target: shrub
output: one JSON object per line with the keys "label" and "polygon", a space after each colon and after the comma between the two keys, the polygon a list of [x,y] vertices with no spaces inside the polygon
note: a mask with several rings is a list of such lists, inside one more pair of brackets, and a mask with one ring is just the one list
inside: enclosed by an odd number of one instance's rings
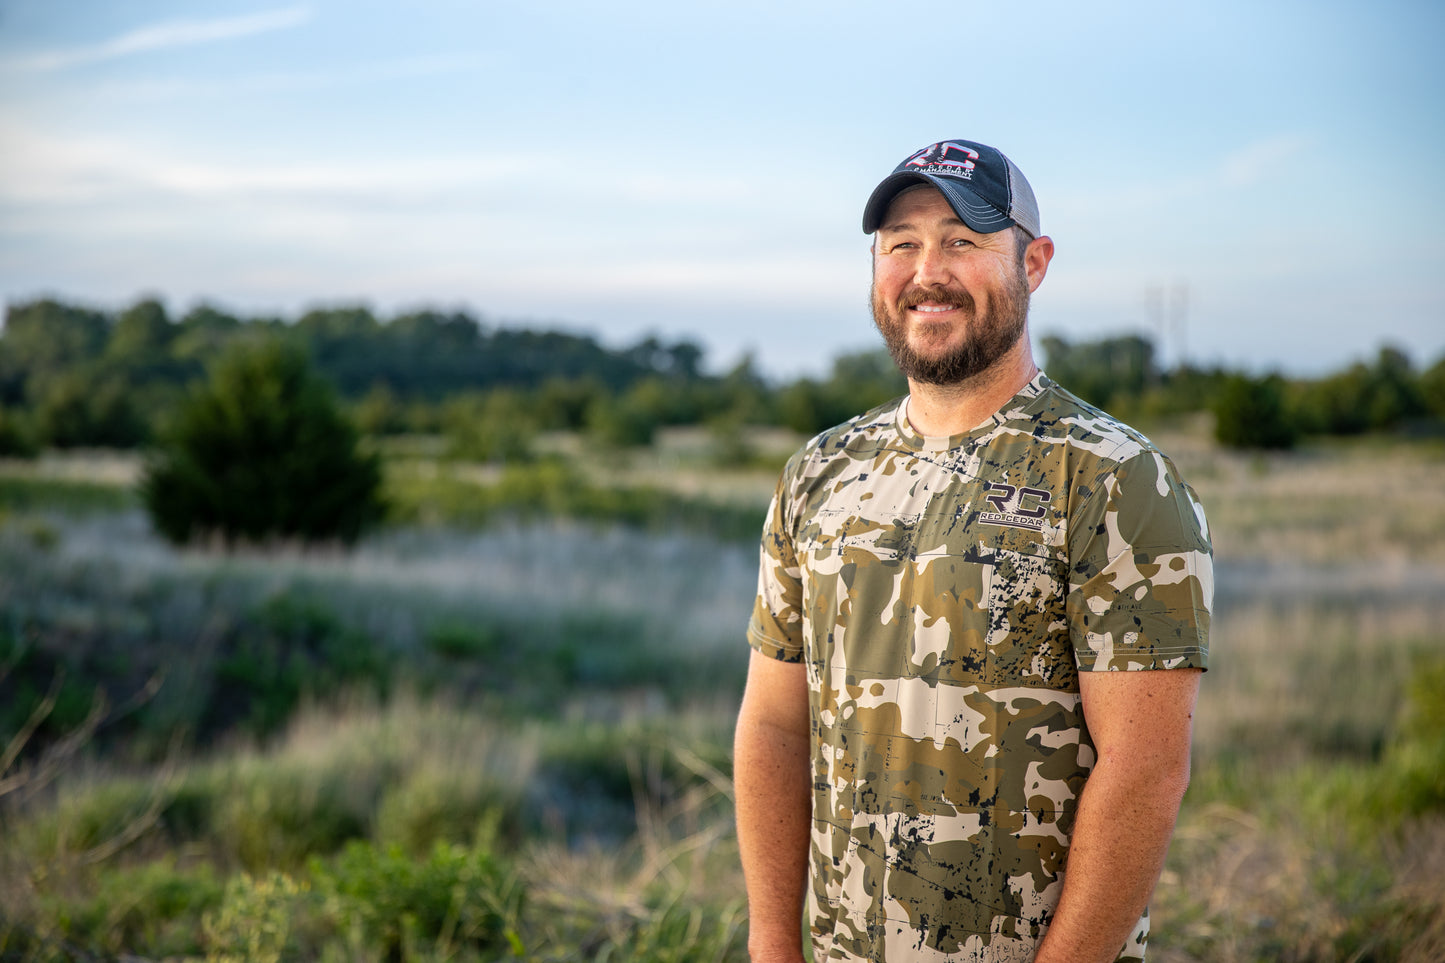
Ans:
{"label": "shrub", "polygon": [[357,431],[343,416],[331,390],[313,373],[303,352],[277,338],[236,343],[213,367],[208,381],[191,395],[165,433],[142,482],[142,497],[157,529],[175,544],[217,535],[227,544],[283,539],[352,542],[381,517],[380,470],[377,457],[359,452]]}
{"label": "shrub", "polygon": [[35,413],[36,433],[47,444],[60,448],[86,446],[132,447],[143,441],[148,433],[148,427],[129,395],[127,387],[120,379],[87,370],[75,370],[54,375],[44,380]]}
{"label": "shrub", "polygon": [[524,900],[524,890],[517,878],[482,846],[469,848],[439,843],[425,860],[412,860],[398,846],[383,847],[356,841],[329,864],[312,859],[310,869],[328,921],[357,944],[356,948],[382,959],[414,958],[422,940],[440,949],[461,948],[479,950],[521,947],[515,928]]}
{"label": "shrub", "polygon": [[10,408],[0,405],[0,456],[31,458],[38,454],[39,446],[34,436],[32,427],[18,408]]}
{"label": "shrub", "polygon": [[530,461],[533,457],[532,447],[536,432],[530,405],[520,394],[511,390],[499,389],[485,394],[466,394],[453,398],[443,405],[442,414],[443,426],[448,442],[448,454],[458,458],[501,463]]}
{"label": "shrub", "polygon": [[178,869],[171,858],[151,864],[101,873],[94,893],[73,903],[54,896],[47,899],[51,917],[60,923],[65,940],[109,957],[135,952],[157,957],[199,954],[203,935],[198,924],[203,914],[216,908],[221,902],[222,888],[212,868],[204,864],[188,869]]}
{"label": "shrub", "polygon": [[304,696],[331,697],[350,687],[370,688],[385,696],[392,667],[382,647],[365,632],[346,626],[332,611],[296,592],[287,592],[262,603],[246,623],[226,639],[217,666],[212,694],[201,721],[203,731],[221,730],[240,717],[259,735],[269,734],[281,728]]}
{"label": "shrub", "polygon": [[1216,420],[1216,438],[1222,444],[1237,448],[1287,449],[1293,447],[1297,438],[1297,430],[1286,406],[1283,380],[1277,374],[1258,379],[1243,375],[1233,375],[1226,380],[1214,405]]}
{"label": "shrub", "polygon": [[297,918],[303,915],[307,904],[315,902],[309,888],[283,873],[273,872],[261,880],[242,873],[227,885],[222,905],[216,913],[207,915],[204,924],[206,940],[210,950],[207,956],[208,963],[275,963],[285,959],[294,959],[299,949]]}

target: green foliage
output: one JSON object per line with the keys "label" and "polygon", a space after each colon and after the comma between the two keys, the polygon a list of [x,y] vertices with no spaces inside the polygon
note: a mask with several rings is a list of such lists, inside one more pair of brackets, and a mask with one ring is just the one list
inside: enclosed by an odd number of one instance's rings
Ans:
{"label": "green foliage", "polygon": [[449,621],[434,626],[428,631],[425,642],[427,648],[446,659],[455,660],[491,660],[502,654],[506,640],[500,628],[489,625],[478,625]]}
{"label": "green foliage", "polygon": [[372,637],[345,625],[328,609],[297,593],[287,592],[265,602],[225,643],[215,671],[213,690],[200,726],[207,731],[220,730],[240,717],[258,734],[274,733],[289,717],[304,695],[332,696],[347,688],[370,688],[384,693],[389,682],[389,659]]}
{"label": "green foliage", "polygon": [[655,898],[640,917],[607,920],[607,936],[601,941],[594,959],[635,963],[697,963],[708,960],[717,963],[734,958],[745,946],[744,911],[741,901],[734,901],[722,907],[714,907],[685,902],[673,894]]}
{"label": "green foliage", "polygon": [[660,422],[655,412],[650,409],[646,398],[630,395],[620,398],[597,396],[589,405],[586,415],[586,430],[589,437],[602,446],[609,448],[632,448],[651,444]]}
{"label": "green foliage", "polygon": [[[382,320],[364,305],[312,309],[293,324],[274,318],[241,319],[204,303],[173,321],[159,299],[145,298],[114,315],[48,300],[10,306],[0,340],[0,454],[26,455],[46,445],[133,447],[144,443],[183,405],[185,387],[238,343],[269,337],[291,343],[311,357],[320,375],[348,401],[363,432],[372,436],[445,430],[458,458],[509,463],[533,457],[537,431],[585,431],[594,443],[620,451],[650,445],[659,427],[680,424],[781,425],[810,436],[903,393],[907,387],[884,350],[840,355],[826,378],[806,377],[773,387],[746,358],[721,377],[703,372],[703,348],[689,339],[670,344],[652,335],[621,349],[606,348],[591,337],[552,330],[492,328],[471,315],[423,310]],[[1385,346],[1372,361],[1317,379],[1293,379],[1284,387],[1294,434],[1349,434],[1400,430],[1435,432],[1445,420],[1445,358],[1418,374],[1403,351]],[[1161,371],[1149,339],[1132,334],[1075,343],[1050,334],[1041,339],[1048,374],[1081,397],[1130,420],[1212,410],[1231,372],[1183,366]],[[725,428],[720,429],[719,464],[747,465],[750,455]]]}
{"label": "green foliage", "polygon": [[512,872],[483,846],[466,847],[439,842],[427,857],[417,861],[395,846],[384,847],[357,841],[328,864],[314,859],[309,866],[317,891],[322,897],[322,911],[352,945],[382,959],[409,959],[425,947],[437,950],[502,950],[517,945],[516,922],[522,910],[525,890]]}
{"label": "green foliage", "polygon": [[0,476],[0,507],[18,511],[30,511],[42,509],[73,515],[97,512],[114,512],[133,506],[133,495],[126,490],[113,485],[63,479],[15,476]]}
{"label": "green foliage", "polygon": [[481,839],[492,839],[500,829],[514,840],[521,830],[523,819],[522,806],[523,786],[499,786],[487,773],[428,770],[419,771],[386,790],[376,810],[374,836],[380,843],[398,846],[411,855],[420,856],[439,843],[469,844]]}
{"label": "green foliage", "polygon": [[111,330],[105,353],[110,358],[120,362],[138,366],[162,365],[167,362],[171,343],[177,332],[168,317],[164,305],[154,298],[140,301],[120,314]]}
{"label": "green foliage", "polygon": [[1429,813],[1445,813],[1445,658],[1418,659],[1415,673],[1409,682],[1406,709],[1398,735],[1387,751],[1383,764],[1401,812],[1409,817]]}
{"label": "green foliage", "polygon": [[1238,373],[1227,378],[1213,406],[1216,421],[1215,437],[1221,444],[1235,448],[1286,449],[1293,447],[1297,439],[1297,431],[1287,404],[1283,379],[1277,375],[1255,378]]}
{"label": "green foliage", "polygon": [[279,872],[239,876],[227,886],[221,908],[206,918],[205,933],[209,961],[275,961],[297,959],[343,959],[363,961],[417,961],[494,958],[505,950],[522,951],[516,927],[524,905],[525,890],[512,871],[483,848],[438,844],[425,858],[413,859],[395,847],[380,847],[357,840],[332,860],[311,859],[302,878]]}
{"label": "green foliage", "polygon": [[1445,422],[1445,356],[1443,356],[1420,375],[1419,383],[1421,399],[1428,413],[1437,419]]}
{"label": "green foliage", "polygon": [[298,916],[306,916],[317,901],[306,885],[281,872],[273,871],[258,879],[246,874],[236,877],[226,887],[223,902],[218,912],[205,918],[205,939],[210,949],[206,963],[280,963],[284,960],[299,959],[302,946],[296,924]]}
{"label": "green foliage", "polygon": [[12,457],[31,458],[39,453],[40,447],[30,420],[21,409],[0,404],[0,457]]}
{"label": "green foliage", "polygon": [[499,389],[483,394],[468,393],[449,399],[443,407],[442,423],[448,444],[447,454],[453,457],[487,462],[510,463],[530,461],[533,456],[533,443],[538,430],[533,409],[517,391]]}
{"label": "green foliage", "polygon": [[199,304],[179,321],[171,345],[172,354],[179,360],[203,364],[219,356],[237,338],[243,334],[243,321],[206,304]]}
{"label": "green foliage", "polygon": [[345,420],[328,388],[313,374],[303,353],[276,339],[237,345],[213,367],[208,384],[195,390],[165,434],[142,483],[142,497],[158,530],[175,543],[219,535],[227,544],[281,539],[352,542],[381,517],[380,470],[376,457],[359,452],[356,430]]}
{"label": "green foliage", "polygon": [[28,304],[7,307],[4,329],[5,360],[22,370],[33,373],[53,371],[64,366],[81,364],[98,356],[103,349],[109,334],[109,321],[102,312],[65,305],[51,299],[44,299]]}
{"label": "green foliage", "polygon": [[1344,371],[1298,387],[1296,405],[1307,432],[1346,435],[1394,429],[1412,419],[1423,416],[1428,409],[1408,357],[1399,349],[1386,347],[1381,349],[1373,364],[1355,363]]}
{"label": "green foliage", "polygon": [[1127,335],[1074,344],[1059,336],[1044,336],[1041,341],[1046,361],[1045,367],[1051,378],[1084,400],[1101,408],[1117,410],[1143,395],[1146,389],[1160,381],[1160,373],[1155,362],[1153,344],[1139,335]]}
{"label": "green foliage", "polygon": [[608,393],[607,387],[595,378],[587,377],[572,380],[553,377],[547,379],[533,394],[533,402],[538,423],[544,427],[553,429],[580,430],[586,427],[588,412],[592,405]]}
{"label": "green foliage", "polygon": [[35,420],[37,434],[50,445],[61,448],[88,446],[132,448],[146,437],[148,428],[132,401],[126,385],[115,377],[96,377],[94,373],[83,369],[60,373],[40,382],[33,392],[37,397]]}
{"label": "green foliage", "polygon": [[[47,746],[78,728],[91,714],[102,694],[84,665],[74,655],[53,653],[24,642],[9,630],[0,627],[0,748],[30,723],[35,726],[31,741],[35,749]],[[48,712],[41,708],[50,699]]]}
{"label": "green foliage", "polygon": [[829,379],[821,382],[805,377],[784,388],[778,398],[779,418],[784,425],[803,434],[811,435],[845,421],[907,391],[906,381],[896,368],[887,352],[879,350],[841,356],[835,360]]}
{"label": "green foliage", "polygon": [[57,923],[55,936],[70,944],[112,958],[139,953],[153,958],[193,955],[203,952],[202,916],[221,905],[223,890],[213,868],[204,863],[181,869],[172,858],[132,867],[121,867],[99,874],[93,892],[75,901],[52,895],[41,901],[51,919]]}
{"label": "green foliage", "polygon": [[387,384],[378,381],[354,407],[352,413],[358,428],[366,435],[373,436],[402,434],[410,427],[405,406]]}
{"label": "green foliage", "polygon": [[364,837],[373,799],[353,792],[343,773],[328,771],[314,773],[294,764],[265,768],[253,767],[209,786],[211,812],[209,828],[213,845],[250,871],[259,872],[271,866],[288,870],[298,868],[312,855],[333,853],[348,841]]}
{"label": "green foliage", "polygon": [[625,524],[660,531],[692,530],[731,539],[756,539],[762,524],[762,507],[717,504],[648,487],[610,487],[593,484],[577,468],[553,459],[530,464],[505,466],[495,482],[480,485],[443,472],[430,479],[391,480],[387,493],[393,520],[479,526],[504,518],[534,519],[556,517]]}

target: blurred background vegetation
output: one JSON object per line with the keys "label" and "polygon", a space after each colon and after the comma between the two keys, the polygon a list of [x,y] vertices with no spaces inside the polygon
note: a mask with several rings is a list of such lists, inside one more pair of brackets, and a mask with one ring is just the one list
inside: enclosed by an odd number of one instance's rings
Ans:
{"label": "blurred background vegetation", "polygon": [[[649,338],[619,350],[575,334],[492,327],[466,315],[419,312],[382,321],[363,308],[316,310],[297,320],[235,318],[202,306],[177,319],[148,299],[114,316],[46,300],[9,308],[0,351],[0,959],[744,961],[746,921],[731,824],[730,737],[748,656],[742,635],[755,584],[756,540],[779,467],[806,436],[905,390],[885,353],[839,357],[827,377],[772,384],[745,363],[709,375],[700,345]],[[1180,465],[1208,507],[1219,566],[1213,656],[1197,718],[1194,778],[1155,907],[1154,959],[1167,962],[1445,960],[1445,358],[1419,370],[1398,348],[1319,379],[1159,366],[1147,339],[1129,336],[1082,344],[1044,337],[1046,371],[1085,398],[1141,424]]]}
{"label": "blurred background vegetation", "polygon": [[[297,319],[238,318],[203,304],[174,319],[159,301],[148,299],[113,314],[45,299],[8,307],[0,342],[0,454],[24,456],[45,448],[140,447],[164,431],[191,385],[238,342],[271,339],[287,343],[310,358],[318,376],[333,388],[365,435],[382,438],[426,434],[442,436],[450,454],[488,462],[515,462],[537,457],[542,434],[578,430],[600,446],[644,446],[668,426],[705,425],[736,443],[719,447],[720,454],[744,457],[735,435],[738,425],[771,425],[810,435],[903,392],[904,383],[882,350],[838,357],[826,378],[806,377],[778,385],[762,377],[747,358],[722,375],[704,372],[704,348],[688,340],[669,343],[652,336],[618,350],[578,334],[491,326],[468,314],[421,311],[381,320],[365,307],[318,308]],[[1219,441],[1238,448],[1284,449],[1305,438],[1393,431],[1439,433],[1445,420],[1445,356],[1418,369],[1404,350],[1387,345],[1375,358],[1314,379],[1182,365],[1163,370],[1147,337],[1128,335],[1081,343],[1047,335],[1040,340],[1047,372],[1081,397],[1127,419],[1146,420],[1206,411],[1215,415]]]}

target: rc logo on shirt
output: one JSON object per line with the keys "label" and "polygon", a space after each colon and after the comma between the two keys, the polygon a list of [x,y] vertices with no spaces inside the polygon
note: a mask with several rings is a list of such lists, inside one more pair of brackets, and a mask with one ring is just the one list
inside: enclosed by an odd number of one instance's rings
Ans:
{"label": "rc logo on shirt", "polygon": [[927,172],[947,174],[967,179],[971,179],[979,153],[962,145],[951,142],[941,142],[925,148],[907,160],[903,166],[913,166],[921,168]]}
{"label": "rc logo on shirt", "polygon": [[991,504],[996,511],[980,512],[979,522],[985,524],[1030,529],[1039,531],[1043,529],[1045,510],[1043,506],[1051,500],[1051,493],[1045,490],[1028,487],[1017,487],[999,482],[989,482],[985,490],[994,494],[985,494],[985,500]]}

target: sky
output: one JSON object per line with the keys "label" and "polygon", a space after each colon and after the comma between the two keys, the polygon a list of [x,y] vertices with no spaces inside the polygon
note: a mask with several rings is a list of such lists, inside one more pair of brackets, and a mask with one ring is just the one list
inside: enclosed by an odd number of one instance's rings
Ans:
{"label": "sky", "polygon": [[825,372],[836,355],[877,345],[867,308],[869,241],[859,222],[872,186],[917,148],[962,136],[1002,148],[1029,177],[1057,253],[1031,307],[1031,332],[1079,341],[1130,333],[1152,337],[1161,360],[1320,375],[1396,345],[1423,367],[1445,355],[1445,56],[1445,5],[1435,0],[1131,2],[930,5],[762,0],[655,2],[279,0],[0,0],[0,297],[8,306],[46,296],[111,310],[157,295],[176,317],[203,301],[244,316],[298,316],[312,307],[365,304],[384,318],[416,308],[469,311],[488,324],[562,327],[619,347],[647,335],[700,341],[715,371],[747,356],[777,378]]}

